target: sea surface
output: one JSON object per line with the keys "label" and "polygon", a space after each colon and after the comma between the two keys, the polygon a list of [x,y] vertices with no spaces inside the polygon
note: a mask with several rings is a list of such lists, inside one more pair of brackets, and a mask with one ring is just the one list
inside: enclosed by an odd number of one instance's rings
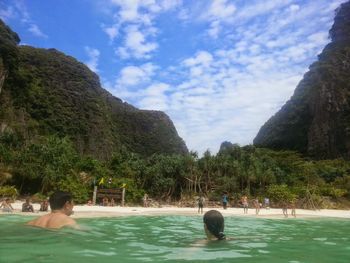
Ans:
{"label": "sea surface", "polygon": [[238,262],[278,263],[287,262],[293,263],[304,262],[325,263],[350,262],[350,220],[329,218],[315,219],[271,219],[236,217],[225,217],[225,233],[231,240],[205,242],[202,218],[190,216],[139,216],[108,218],[78,219],[78,223],[85,229],[81,231],[68,229],[56,231],[40,229],[23,225],[31,218],[15,215],[0,215],[0,262],[59,262],[96,263],[111,262]]}

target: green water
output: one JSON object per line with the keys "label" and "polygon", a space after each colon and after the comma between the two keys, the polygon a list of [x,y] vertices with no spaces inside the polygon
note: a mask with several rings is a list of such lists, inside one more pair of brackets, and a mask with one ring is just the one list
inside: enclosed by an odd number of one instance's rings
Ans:
{"label": "green water", "polygon": [[101,218],[77,220],[79,223],[88,229],[84,231],[68,230],[52,231],[22,226],[30,218],[13,215],[2,215],[0,219],[0,262],[80,262],[84,263],[93,262],[187,262],[266,262],[270,263],[279,262],[312,262],[319,263],[350,262],[350,220],[332,219],[283,219],[285,220],[235,217],[225,217],[226,235],[237,238],[228,241],[201,243],[204,238],[203,226],[201,217],[172,216]]}

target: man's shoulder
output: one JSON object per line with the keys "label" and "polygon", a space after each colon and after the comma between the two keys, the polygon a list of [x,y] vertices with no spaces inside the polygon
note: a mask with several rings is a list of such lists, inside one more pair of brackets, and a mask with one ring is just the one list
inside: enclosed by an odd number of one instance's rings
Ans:
{"label": "man's shoulder", "polygon": [[40,218],[36,218],[26,223],[28,224],[25,225],[38,226],[39,224],[39,222],[42,217],[38,217]]}
{"label": "man's shoulder", "polygon": [[76,221],[68,216],[60,214],[48,214],[43,216],[42,216],[27,223],[27,225],[36,226],[44,228],[47,228],[58,229],[66,226],[71,227],[77,227],[77,225]]}
{"label": "man's shoulder", "polygon": [[73,228],[80,229],[80,228],[76,221],[72,218],[68,217],[63,223],[62,221],[62,227],[69,227]]}
{"label": "man's shoulder", "polygon": [[57,220],[58,220],[62,222],[62,225],[65,225],[76,224],[76,221],[74,219],[67,215],[63,215],[61,214],[54,219]]}

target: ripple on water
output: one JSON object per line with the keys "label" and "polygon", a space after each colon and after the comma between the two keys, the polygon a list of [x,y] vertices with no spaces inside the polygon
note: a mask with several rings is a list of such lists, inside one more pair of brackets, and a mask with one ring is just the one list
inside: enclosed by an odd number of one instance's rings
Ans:
{"label": "ripple on water", "polygon": [[225,217],[225,233],[234,239],[221,242],[196,242],[204,239],[203,222],[201,217],[172,216],[154,217],[135,217],[113,218],[85,219],[77,221],[87,227],[86,231],[67,230],[61,231],[50,231],[22,226],[29,218],[6,216],[0,218],[0,259],[5,258],[8,263],[21,262],[31,263],[42,262],[54,262],[58,258],[63,259],[59,262],[104,262],[156,262],[208,261],[241,263],[246,262],[263,262],[276,263],[283,262],[296,263],[307,262],[311,258],[315,262],[347,263],[350,256],[350,247],[348,233],[350,233],[350,222],[345,220],[341,221],[333,219],[323,220],[280,220]]}
{"label": "ripple on water", "polygon": [[239,251],[228,250],[224,252],[222,251],[217,251],[201,249],[185,248],[176,248],[169,252],[171,253],[166,254],[164,258],[168,260],[211,260],[230,259],[230,261],[234,259],[245,258],[249,258],[253,256],[246,254],[238,252]]}
{"label": "ripple on water", "polygon": [[103,251],[87,249],[86,249],[79,251],[75,251],[75,253],[80,254],[83,256],[88,256],[92,257],[99,256],[108,256],[108,257],[117,255],[117,253],[112,251]]}
{"label": "ripple on water", "polygon": [[329,245],[337,245],[337,243],[333,242],[324,242],[324,244]]}
{"label": "ripple on water", "polygon": [[329,238],[325,237],[321,237],[323,238],[313,238],[313,240],[320,241],[325,241]]}

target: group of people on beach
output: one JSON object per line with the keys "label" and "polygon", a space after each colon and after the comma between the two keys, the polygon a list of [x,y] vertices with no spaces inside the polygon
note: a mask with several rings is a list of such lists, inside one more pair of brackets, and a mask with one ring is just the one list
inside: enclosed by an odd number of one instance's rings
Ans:
{"label": "group of people on beach", "polygon": [[[11,204],[11,199],[9,198],[7,198],[1,203],[0,208],[1,210],[2,208],[2,212],[5,212],[10,213],[14,211],[14,209]],[[35,212],[34,209],[33,205],[31,203],[31,199],[28,197],[22,205],[22,212]],[[43,212],[47,212],[49,204],[47,200],[43,200],[40,205],[40,207],[39,211]]]}
{"label": "group of people on beach", "polygon": [[115,199],[113,198],[108,199],[108,197],[104,197],[102,200],[102,206],[115,206],[116,204]]}
{"label": "group of people on beach", "polygon": [[[264,208],[268,210],[270,209],[270,199],[267,197],[265,197],[263,203],[260,202],[258,198],[253,199],[252,204],[252,205],[255,209],[255,214],[259,216],[260,208]],[[291,210],[291,215],[295,217],[296,217],[296,206],[294,201],[289,203],[290,202],[283,201],[282,204],[282,212],[285,217],[288,217],[288,208],[292,209]],[[238,204],[239,206],[243,208],[243,210],[244,214],[248,214],[249,204],[248,197],[245,195],[243,195],[240,200]],[[205,200],[204,194],[200,194],[198,198],[197,199],[198,209],[198,213],[203,213],[203,209]],[[222,196],[222,206],[224,210],[226,210],[228,206],[229,202],[229,198],[227,192],[225,192]]]}

